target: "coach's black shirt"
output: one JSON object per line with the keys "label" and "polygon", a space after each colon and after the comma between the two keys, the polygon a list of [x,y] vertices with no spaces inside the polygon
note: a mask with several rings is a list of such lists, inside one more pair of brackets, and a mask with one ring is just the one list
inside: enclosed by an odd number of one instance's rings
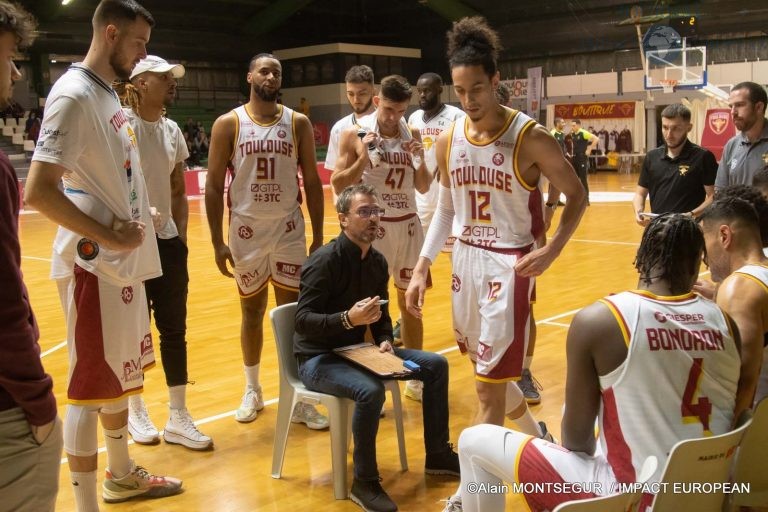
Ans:
{"label": "coach's black shirt", "polygon": [[687,139],[680,154],[675,158],[670,158],[667,154],[667,146],[663,145],[648,152],[643,163],[638,185],[649,190],[651,213],[686,213],[692,211],[702,203],[706,197],[704,186],[714,186],[718,166],[714,154]]}
{"label": "coach's black shirt", "polygon": [[[341,321],[341,312],[348,310],[358,301],[378,295],[382,299],[388,299],[388,267],[384,256],[371,246],[365,258],[361,259],[362,250],[343,233],[313,253],[302,267],[296,319],[296,331],[294,337],[294,354],[315,355],[330,352],[332,349],[364,341],[366,326],[357,326],[350,330],[344,328]],[[382,306],[382,317],[375,323],[370,325],[374,340],[378,343],[393,340],[391,320],[387,304]]]}

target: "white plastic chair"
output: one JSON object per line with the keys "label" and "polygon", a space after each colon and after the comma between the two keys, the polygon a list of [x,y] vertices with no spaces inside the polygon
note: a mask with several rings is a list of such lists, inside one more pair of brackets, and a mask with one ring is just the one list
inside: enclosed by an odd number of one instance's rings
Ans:
{"label": "white plastic chair", "polygon": [[25,152],[33,153],[35,150],[35,141],[27,139],[23,141],[23,148]]}
{"label": "white plastic chair", "polygon": [[729,493],[726,498],[726,505],[723,510],[738,510],[738,507],[765,507],[768,503],[768,471],[766,471],[765,463],[768,458],[768,398],[760,401],[754,409],[751,424],[743,436],[734,463],[732,480],[733,484],[749,484],[749,493]]}
{"label": "white plastic chair", "polygon": [[23,145],[24,143],[24,137],[22,133],[14,133],[12,136],[12,144],[17,145]]}
{"label": "white plastic chair", "polygon": [[[642,487],[638,486],[633,492],[628,492],[582,500],[576,500],[563,503],[556,507],[553,512],[626,512],[632,510],[640,500],[642,496]],[[638,475],[637,479],[637,483],[644,484],[652,477],[657,468],[658,462],[656,456],[649,456],[644,462]]]}
{"label": "white plastic chair", "polygon": [[7,137],[11,137],[14,135],[14,131],[13,127],[7,125],[2,128],[2,135]]}
{"label": "white plastic chair", "polygon": [[744,434],[752,422],[748,415],[739,420],[740,425],[732,431],[721,435],[680,441],[673,446],[661,478],[661,491],[656,496],[651,510],[655,512],[682,511],[721,511],[725,497],[722,491],[694,492],[688,487],[692,484],[721,484],[729,481],[729,471],[734,456]]}
{"label": "white plastic chair", "polygon": [[[322,404],[328,409],[330,427],[334,494],[336,499],[346,499],[348,495],[347,480],[347,457],[349,441],[351,434],[351,422],[354,409],[354,401],[344,398],[307,389],[299,378],[297,361],[293,353],[293,339],[297,303],[290,303],[272,309],[269,313],[276,343],[279,364],[280,394],[273,449],[272,470],[272,477],[278,480],[281,476],[292,413],[296,404],[300,402],[313,405]],[[384,380],[385,387],[392,395],[393,406],[398,440],[401,469],[406,472],[408,467],[407,463],[399,382],[394,380]]]}
{"label": "white plastic chair", "polygon": [[17,127],[18,123],[14,117],[7,116],[5,120],[5,127]]}

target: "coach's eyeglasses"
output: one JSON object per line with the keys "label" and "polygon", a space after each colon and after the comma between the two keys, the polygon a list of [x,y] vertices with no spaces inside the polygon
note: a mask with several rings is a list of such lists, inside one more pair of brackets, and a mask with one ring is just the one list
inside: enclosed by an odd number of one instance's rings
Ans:
{"label": "coach's eyeglasses", "polygon": [[373,208],[363,207],[358,209],[356,213],[362,218],[368,218],[372,216],[379,217],[383,216],[386,210],[379,208]]}

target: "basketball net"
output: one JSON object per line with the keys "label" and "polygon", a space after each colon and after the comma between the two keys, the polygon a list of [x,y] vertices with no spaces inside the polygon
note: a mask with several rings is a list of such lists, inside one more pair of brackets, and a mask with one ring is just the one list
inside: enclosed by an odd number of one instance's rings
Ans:
{"label": "basketball net", "polygon": [[659,82],[663,89],[664,93],[673,93],[678,83],[678,80],[670,79],[660,79]]}

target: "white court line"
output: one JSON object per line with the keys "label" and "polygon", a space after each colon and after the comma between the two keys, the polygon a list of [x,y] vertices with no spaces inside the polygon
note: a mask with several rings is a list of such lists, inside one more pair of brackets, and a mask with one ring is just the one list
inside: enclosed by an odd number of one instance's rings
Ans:
{"label": "white court line", "polygon": [[561,327],[568,328],[570,327],[570,324],[563,323],[557,322],[537,322],[537,324],[543,324],[548,325]]}
{"label": "white court line", "polygon": [[40,357],[41,359],[46,356],[66,346],[67,343],[66,340],[61,342],[53,347],[41,353]]}
{"label": "white court line", "polygon": [[21,255],[22,259],[28,259],[38,261],[50,262],[53,261],[49,258],[44,258],[31,256]]}

